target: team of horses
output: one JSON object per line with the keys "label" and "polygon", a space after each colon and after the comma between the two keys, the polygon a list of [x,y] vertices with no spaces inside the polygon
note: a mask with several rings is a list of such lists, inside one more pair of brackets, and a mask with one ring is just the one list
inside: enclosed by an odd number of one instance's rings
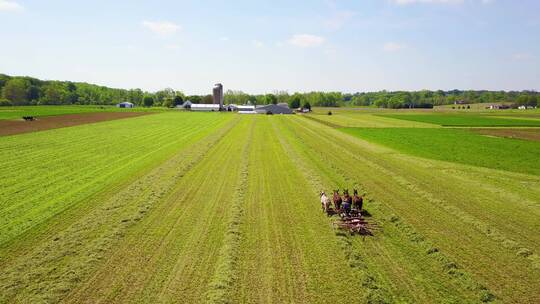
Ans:
{"label": "team of horses", "polygon": [[[333,191],[333,196],[331,200],[326,194],[323,190],[320,194],[322,208],[323,212],[325,212],[330,215],[331,213],[336,212],[339,214],[343,214],[348,215],[353,211],[359,214],[362,212],[363,204],[363,197],[359,195],[357,190],[353,188],[353,196],[350,195],[348,189],[343,190],[343,196],[340,195],[339,189]],[[331,206],[333,201],[333,207]]]}

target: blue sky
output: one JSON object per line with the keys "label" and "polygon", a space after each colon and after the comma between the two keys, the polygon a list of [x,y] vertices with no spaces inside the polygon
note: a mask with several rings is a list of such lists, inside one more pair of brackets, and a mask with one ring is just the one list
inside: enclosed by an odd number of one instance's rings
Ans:
{"label": "blue sky", "polygon": [[0,0],[0,73],[32,76],[45,79],[82,81],[123,88],[141,88],[151,91],[169,87],[191,94],[208,94],[214,82],[222,82],[226,88],[261,93],[285,90],[290,92],[315,90],[353,92],[359,91],[441,89],[540,90],[540,0],[407,0],[235,1],[72,1]]}

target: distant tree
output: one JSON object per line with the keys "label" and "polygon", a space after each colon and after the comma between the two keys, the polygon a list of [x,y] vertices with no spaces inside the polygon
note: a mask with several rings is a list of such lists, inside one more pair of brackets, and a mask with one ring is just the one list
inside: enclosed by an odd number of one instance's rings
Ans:
{"label": "distant tree", "polygon": [[143,103],[145,107],[149,107],[153,106],[154,102],[154,98],[151,96],[145,96],[143,100]]}
{"label": "distant tree", "polygon": [[191,95],[193,96],[188,96],[187,99],[188,100],[192,103],[194,104],[198,104],[201,103],[202,97],[197,95]]}
{"label": "distant tree", "polygon": [[203,97],[202,96],[201,103],[204,104],[212,104],[213,102],[213,96],[211,95],[207,95]]}
{"label": "distant tree", "polygon": [[0,106],[12,106],[12,103],[8,100],[0,97]]}
{"label": "distant tree", "polygon": [[131,101],[130,102],[140,106],[141,105],[143,104],[144,94],[141,89],[132,89],[127,92],[127,100]]}
{"label": "distant tree", "polygon": [[302,99],[302,95],[298,93],[296,93],[292,95],[289,100],[289,104],[290,108],[295,109],[300,108]]}
{"label": "distant tree", "polygon": [[66,94],[66,92],[63,86],[59,83],[54,82],[46,85],[43,88],[43,95],[40,99],[41,104],[54,105],[56,105],[63,104]]}
{"label": "distant tree", "polygon": [[276,95],[272,94],[266,94],[264,98],[265,100],[265,104],[276,104],[278,103],[278,99],[277,99]]}
{"label": "distant tree", "polygon": [[174,107],[174,100],[170,98],[165,98],[167,99],[163,100],[161,105],[164,107],[170,108]]}
{"label": "distant tree", "polygon": [[311,104],[308,102],[306,102],[303,106],[304,109],[309,109],[307,110],[311,111]]}
{"label": "distant tree", "polygon": [[180,95],[176,95],[173,100],[173,106],[175,106],[175,107],[179,105],[182,105],[184,101],[183,100],[182,96]]}
{"label": "distant tree", "polygon": [[41,89],[39,86],[35,85],[31,85],[29,88],[28,93],[28,99],[32,105],[33,104],[41,97]]}
{"label": "distant tree", "polygon": [[532,95],[530,96],[529,97],[527,105],[532,107],[536,107],[538,104],[538,98],[540,97]]}
{"label": "distant tree", "polygon": [[29,82],[27,80],[20,78],[12,78],[6,82],[2,90],[2,97],[10,101],[14,105],[28,105]]}

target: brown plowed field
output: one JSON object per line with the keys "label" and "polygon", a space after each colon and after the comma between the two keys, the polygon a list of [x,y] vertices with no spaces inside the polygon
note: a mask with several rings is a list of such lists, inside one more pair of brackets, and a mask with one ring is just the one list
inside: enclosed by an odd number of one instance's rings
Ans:
{"label": "brown plowed field", "polygon": [[35,121],[13,120],[4,120],[0,121],[0,136],[4,136],[46,130],[73,126],[104,121],[126,118],[134,117],[151,114],[147,112],[109,112],[107,113],[96,113],[74,114],[61,115],[57,116],[37,117]]}
{"label": "brown plowed field", "polygon": [[536,128],[537,129],[523,129],[514,128],[510,129],[474,129],[475,132],[485,135],[495,136],[499,137],[514,138],[529,140],[536,141],[540,141],[540,129]]}

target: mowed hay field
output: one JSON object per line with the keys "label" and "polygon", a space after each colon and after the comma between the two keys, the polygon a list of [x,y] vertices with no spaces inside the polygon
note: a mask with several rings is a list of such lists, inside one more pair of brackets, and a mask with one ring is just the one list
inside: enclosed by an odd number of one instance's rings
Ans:
{"label": "mowed hay field", "polygon": [[[328,116],[325,109],[309,115],[251,115],[169,112],[25,134],[0,137],[0,215],[0,303],[436,303],[539,303],[540,299],[540,177],[533,155],[540,155],[539,141],[487,136],[466,128],[445,128],[438,118],[416,120],[395,118],[396,113],[333,110],[335,115]],[[380,226],[373,237],[352,236],[332,228],[332,220],[321,212],[318,193],[338,189],[357,189],[364,194],[370,220]],[[492,156],[506,146],[515,147],[518,152]],[[462,136],[469,149],[452,150]],[[463,153],[471,153],[470,161],[464,161]],[[427,111],[409,115],[430,115]],[[536,128],[527,121],[528,131]],[[490,153],[484,159],[477,153]],[[496,164],[508,159],[509,165]]]}

